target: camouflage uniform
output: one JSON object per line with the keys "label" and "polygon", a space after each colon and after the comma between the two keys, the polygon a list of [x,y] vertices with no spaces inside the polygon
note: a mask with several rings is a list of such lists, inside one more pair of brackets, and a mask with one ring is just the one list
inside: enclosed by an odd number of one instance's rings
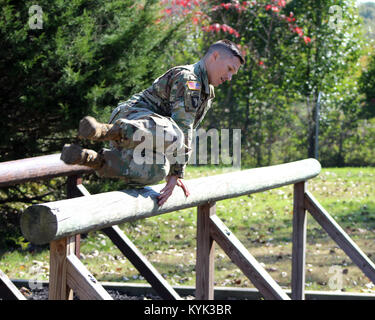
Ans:
{"label": "camouflage uniform", "polygon": [[[178,66],[171,69],[154,81],[151,87],[133,96],[128,100],[119,104],[112,113],[109,123],[115,123],[120,124],[125,139],[120,141],[111,141],[110,148],[101,151],[105,159],[105,165],[97,171],[101,176],[112,177],[119,177],[127,181],[129,185],[139,186],[156,183],[162,180],[168,175],[176,175],[183,179],[185,167],[192,152],[192,143],[193,131],[200,123],[211,106],[214,95],[214,88],[209,83],[204,62],[202,60],[192,65]],[[149,148],[152,152],[144,152],[143,156],[146,160],[144,164],[134,162],[134,151],[141,142],[133,139],[137,130],[146,137],[152,137],[153,145]],[[158,148],[162,139],[164,143],[164,148]],[[155,161],[155,157],[162,161]]]}

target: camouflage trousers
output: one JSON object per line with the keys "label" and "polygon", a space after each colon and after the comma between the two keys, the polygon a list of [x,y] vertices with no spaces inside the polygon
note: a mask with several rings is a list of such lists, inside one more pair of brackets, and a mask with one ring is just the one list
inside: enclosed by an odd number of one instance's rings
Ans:
{"label": "camouflage trousers", "polygon": [[104,157],[104,165],[97,172],[101,177],[119,178],[126,181],[129,186],[143,186],[157,183],[165,179],[169,172],[171,162],[167,159],[173,154],[173,150],[179,149],[183,148],[184,134],[173,119],[159,115],[146,108],[136,107],[130,106],[125,103],[117,107],[112,114],[109,123],[119,125],[121,128],[123,139],[119,141],[110,141],[110,148],[103,148],[100,152]]}

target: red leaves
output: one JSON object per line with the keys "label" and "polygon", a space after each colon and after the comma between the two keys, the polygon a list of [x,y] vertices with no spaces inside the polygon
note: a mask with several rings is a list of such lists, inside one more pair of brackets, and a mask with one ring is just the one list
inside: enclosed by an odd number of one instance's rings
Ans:
{"label": "red leaves", "polygon": [[289,14],[289,18],[284,15],[279,16],[286,21],[291,32],[296,33],[301,39],[302,37],[306,45],[312,42],[311,37],[305,36],[303,31],[299,26],[294,23],[297,20],[294,18],[294,14],[295,13],[291,12]]}
{"label": "red leaves", "polygon": [[227,11],[231,6],[233,4],[230,3],[221,3],[221,6],[225,8]]}
{"label": "red leaves", "polygon": [[203,12],[211,11],[224,10],[224,11],[235,10],[240,14],[247,10],[252,10],[254,14],[259,14],[258,10],[265,10],[279,19],[285,21],[288,25],[290,31],[296,34],[305,41],[306,46],[312,41],[310,37],[305,36],[303,30],[296,23],[296,19],[291,11],[288,16],[281,14],[282,9],[284,9],[286,5],[286,0],[268,0],[268,4],[260,3],[256,1],[243,1],[233,0],[229,2],[221,3],[210,8],[207,8],[207,2],[202,0],[160,0],[162,4],[169,6],[163,10],[165,16],[174,16],[178,15],[185,16],[191,13],[192,17],[192,24],[197,25],[202,25],[202,31],[215,33],[224,32],[233,35],[237,38],[241,36],[238,31],[232,27],[225,24],[211,23],[213,19]]}
{"label": "red leaves", "polygon": [[258,66],[262,69],[267,69],[267,66],[265,62],[259,59],[257,63]]}
{"label": "red leaves", "polygon": [[269,4],[265,6],[266,11],[269,11],[270,9],[274,12],[279,12],[280,10],[281,9],[277,6],[271,5]]}
{"label": "red leaves", "polygon": [[164,13],[168,15],[170,15],[172,13],[172,9],[170,8],[168,8],[164,10]]}
{"label": "red leaves", "polygon": [[301,28],[297,27],[296,27],[292,30],[295,32],[301,37],[303,36],[303,32]]}
{"label": "red leaves", "polygon": [[220,5],[216,5],[211,8],[211,11],[215,11],[222,8],[226,10],[229,10],[231,7],[239,12],[244,11],[248,8],[245,7],[249,6],[250,2],[248,1],[243,1],[242,4],[238,1],[234,1],[236,2],[222,3]]}
{"label": "red leaves", "polygon": [[284,0],[273,0],[273,4],[268,4],[265,6],[265,10],[268,11],[270,10],[274,12],[280,12],[282,8],[284,8],[286,5],[286,1]]}
{"label": "red leaves", "polygon": [[202,0],[160,0],[161,5],[166,5],[170,6],[162,11],[169,15],[176,12],[174,11],[178,11],[172,9],[182,8],[184,13],[188,13],[195,8],[200,6],[200,2],[202,2]]}
{"label": "red leaves", "polygon": [[311,42],[311,38],[306,36],[303,37],[303,38],[306,44],[310,43]]}
{"label": "red leaves", "polygon": [[[161,12],[164,16],[158,20],[165,19],[171,17],[171,18],[178,17],[184,17],[191,14],[192,23],[195,25],[202,25],[209,17],[201,11],[201,7],[204,0],[160,0],[160,4],[163,6],[166,6]],[[156,21],[159,22],[161,21]]]}
{"label": "red leaves", "polygon": [[306,36],[304,36],[304,34],[303,30],[299,27],[298,26],[289,24],[289,27],[291,31],[297,33],[300,38],[303,38],[304,42],[307,44],[311,42],[311,38]]}
{"label": "red leaves", "polygon": [[240,36],[238,32],[236,30],[229,26],[225,24],[219,25],[221,24],[215,23],[208,26],[203,26],[202,29],[207,32],[217,32],[217,33],[221,31],[226,32],[230,33],[228,34],[233,34],[234,36],[238,38]]}

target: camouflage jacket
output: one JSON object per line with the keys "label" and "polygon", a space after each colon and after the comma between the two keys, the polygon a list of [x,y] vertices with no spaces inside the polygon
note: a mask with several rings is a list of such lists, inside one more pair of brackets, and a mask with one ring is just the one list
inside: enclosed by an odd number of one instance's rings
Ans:
{"label": "camouflage jacket", "polygon": [[176,163],[171,165],[169,174],[176,175],[182,178],[187,163],[192,152],[192,145],[193,131],[200,123],[203,119],[206,113],[211,107],[212,101],[215,96],[213,86],[209,85],[207,73],[204,62],[205,61],[201,60],[193,65],[178,66],[171,69],[155,80],[149,88],[131,98],[132,103],[132,107],[136,107],[147,108],[163,116],[170,117],[175,121],[184,134],[185,149],[183,160],[179,159]]}

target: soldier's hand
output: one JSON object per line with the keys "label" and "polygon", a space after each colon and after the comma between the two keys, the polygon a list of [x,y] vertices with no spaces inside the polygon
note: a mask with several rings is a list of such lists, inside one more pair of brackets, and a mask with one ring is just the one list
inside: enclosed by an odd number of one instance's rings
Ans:
{"label": "soldier's hand", "polygon": [[190,195],[190,194],[188,190],[181,180],[177,176],[173,175],[166,177],[167,180],[167,184],[164,188],[160,190],[160,194],[158,197],[158,204],[159,206],[163,205],[172,194],[174,189],[176,185],[180,186],[183,190],[185,194],[186,197]]}
{"label": "soldier's hand", "polygon": [[164,204],[171,195],[177,183],[178,179],[178,177],[173,175],[166,177],[167,182],[166,186],[164,188],[160,190],[160,194],[158,197],[158,205],[160,206]]}
{"label": "soldier's hand", "polygon": [[177,181],[177,185],[182,188],[186,197],[187,197],[191,194],[190,193],[189,191],[180,178]]}

